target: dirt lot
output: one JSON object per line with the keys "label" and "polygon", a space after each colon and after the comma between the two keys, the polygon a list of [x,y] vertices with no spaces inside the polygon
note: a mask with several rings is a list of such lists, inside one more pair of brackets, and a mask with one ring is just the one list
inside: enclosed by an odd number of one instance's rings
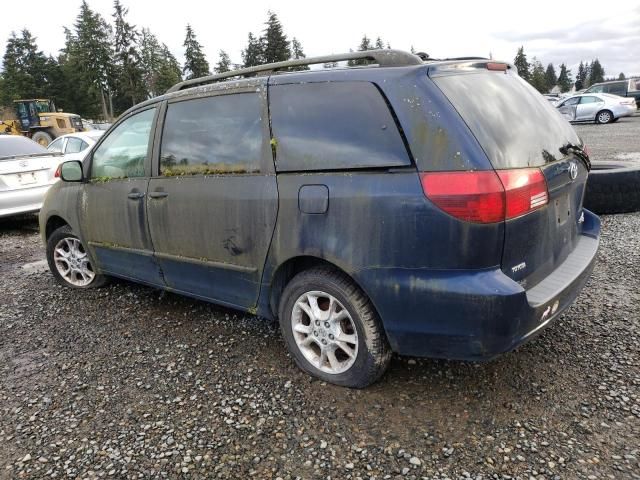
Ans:
{"label": "dirt lot", "polygon": [[[293,366],[275,326],[255,317],[129,283],[119,281],[103,289],[79,292],[58,286],[43,264],[44,253],[33,218],[0,221],[0,478],[288,478],[569,479],[640,479],[640,213],[603,217],[602,246],[594,275],[574,306],[536,340],[488,364],[395,358],[387,375],[379,383],[364,391],[341,389],[311,379]],[[640,153],[640,115],[608,126],[576,126],[596,158]]]}

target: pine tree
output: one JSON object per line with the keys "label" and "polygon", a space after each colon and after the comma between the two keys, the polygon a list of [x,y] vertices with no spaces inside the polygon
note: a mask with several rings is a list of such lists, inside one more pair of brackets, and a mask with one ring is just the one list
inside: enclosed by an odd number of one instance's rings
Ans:
{"label": "pine tree", "polygon": [[290,59],[291,53],[290,43],[284,33],[282,25],[274,12],[269,11],[265,29],[261,41],[263,48],[264,63],[271,63],[283,61]]}
{"label": "pine tree", "polygon": [[224,50],[220,50],[219,55],[219,60],[213,70],[217,73],[223,73],[227,72],[231,70],[232,63],[230,58],[228,54]]}
{"label": "pine tree", "polygon": [[74,32],[65,28],[65,45],[58,60],[68,84],[67,97],[71,111],[92,118],[102,115],[103,119],[112,119],[114,115],[112,104],[112,100],[115,83],[115,74],[112,59],[113,54],[112,41],[112,30],[103,17],[92,11],[84,0],[74,26]]}
{"label": "pine tree", "polygon": [[137,48],[138,33],[134,25],[127,22],[126,17],[128,10],[121,5],[120,0],[115,0],[113,17],[115,25],[114,44],[114,64],[116,71],[116,79],[115,83],[117,90],[114,102],[119,112],[123,111],[139,102],[148,96],[144,85],[140,54]]}
{"label": "pine tree", "polygon": [[572,81],[571,76],[571,70],[567,69],[566,65],[563,62],[560,66],[560,72],[558,76],[557,84],[558,84],[562,93],[568,92],[571,88]]}
{"label": "pine tree", "polygon": [[185,48],[185,63],[183,69],[183,73],[187,76],[184,78],[189,79],[201,77],[209,75],[210,68],[202,49],[202,45],[197,41],[196,36],[191,26],[188,24],[186,28],[186,37],[183,45]]}
{"label": "pine tree", "polygon": [[165,92],[174,85],[182,80],[181,72],[181,68],[176,58],[172,55],[167,46],[164,43],[161,48],[161,64],[155,84],[155,90],[160,94]]}
{"label": "pine tree", "polygon": [[[375,49],[371,42],[369,38],[364,34],[359,45],[358,51],[365,51]],[[366,65],[372,63],[370,60],[362,58],[364,59],[358,59],[348,62],[349,66]]]}
{"label": "pine tree", "polygon": [[518,50],[517,54],[514,59],[514,64],[517,70],[520,77],[530,82],[531,77],[530,70],[530,66],[526,56],[523,50],[522,45]]}
{"label": "pine tree", "polygon": [[578,68],[578,72],[576,76],[575,89],[577,91],[581,90],[585,88],[586,88],[585,82],[586,80],[586,75],[585,66],[583,62],[581,61]]}
{"label": "pine tree", "polygon": [[621,72],[618,77],[617,79],[620,80],[625,80],[626,78],[625,74],[622,72]]}
{"label": "pine tree", "polygon": [[263,47],[259,39],[255,38],[253,34],[249,32],[248,37],[248,41],[246,49],[242,51],[243,66],[246,68],[260,65],[264,63]]}
{"label": "pine tree", "polygon": [[544,67],[541,62],[534,57],[531,63],[532,66],[531,71],[529,82],[533,87],[541,93],[547,93],[548,91],[547,84]]}
{"label": "pine tree", "polygon": [[143,80],[147,94],[150,98],[158,95],[163,92],[158,91],[156,85],[160,70],[162,66],[163,54],[162,49],[158,40],[147,28],[143,28],[140,37],[140,63],[143,73]]}
{"label": "pine tree", "polygon": [[382,37],[377,37],[375,44],[375,49],[384,49],[384,43],[381,38]]}
{"label": "pine tree", "polygon": [[[301,43],[294,37],[291,42],[292,59],[297,60],[306,58]],[[304,66],[293,67],[292,70],[309,70],[309,65],[302,65]],[[324,68],[333,68],[325,66]],[[329,63],[335,63],[334,61]]]}
{"label": "pine tree", "polygon": [[547,91],[551,91],[556,85],[558,81],[556,74],[555,69],[552,63],[549,63],[545,72],[545,79],[546,87]]}
{"label": "pine tree", "polygon": [[37,48],[36,40],[28,30],[24,29],[18,37],[13,31],[7,42],[6,50],[3,59],[3,88],[0,92],[0,103],[10,105],[12,100],[20,98],[29,98],[46,96],[48,92],[47,57]]}
{"label": "pine tree", "polygon": [[596,83],[599,83],[604,81],[605,72],[598,59],[593,60],[590,66],[589,77],[589,84],[592,85]]}

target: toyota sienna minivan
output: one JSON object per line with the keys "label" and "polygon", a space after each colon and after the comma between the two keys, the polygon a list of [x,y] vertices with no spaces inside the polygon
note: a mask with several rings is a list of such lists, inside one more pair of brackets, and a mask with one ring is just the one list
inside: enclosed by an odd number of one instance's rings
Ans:
{"label": "toyota sienna minivan", "polygon": [[[427,60],[402,51],[383,50],[304,59],[245,69],[179,83],[164,95],[142,103],[125,112],[92,149],[83,162],[64,162],[57,173],[63,179],[50,190],[39,217],[50,269],[60,283],[78,289],[102,286],[109,277],[118,277],[278,320],[285,342],[298,367],[323,380],[348,387],[364,387],[382,376],[392,353],[463,360],[488,360],[529,340],[558,317],[575,300],[593,268],[599,241],[600,219],[581,206],[590,164],[582,143],[568,122],[508,64],[479,58]],[[290,67],[367,57],[369,66],[291,72]]]}

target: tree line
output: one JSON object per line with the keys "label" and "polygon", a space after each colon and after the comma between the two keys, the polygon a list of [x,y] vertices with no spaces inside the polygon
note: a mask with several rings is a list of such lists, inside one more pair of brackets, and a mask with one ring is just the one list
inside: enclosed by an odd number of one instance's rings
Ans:
{"label": "tree line", "polygon": [[[556,85],[562,93],[570,91],[575,83],[575,90],[580,90],[588,88],[591,85],[609,80],[615,80],[617,77],[605,78],[605,71],[598,58],[588,62],[581,61],[579,65],[575,80],[573,80],[571,71],[564,63],[560,64],[557,75],[553,63],[549,63],[545,69],[542,63],[535,57],[529,62],[522,46],[520,47],[514,59],[514,63],[520,76],[531,84],[537,90],[542,93],[549,93]],[[620,73],[616,79],[623,80],[626,78],[624,73]]]}
{"label": "tree line", "polygon": [[139,28],[127,20],[128,11],[119,0],[115,0],[111,23],[90,8],[86,0],[81,3],[79,14],[71,28],[65,28],[65,44],[57,56],[46,56],[37,46],[36,39],[27,28],[18,33],[12,32],[7,42],[0,74],[0,105],[10,105],[13,100],[21,98],[55,98],[57,106],[89,118],[113,119],[128,108],[144,100],[161,94],[180,81],[239,68],[305,57],[301,43],[295,38],[289,41],[276,14],[269,11],[264,31],[257,35],[249,32],[247,46],[242,52],[242,64],[235,64],[225,50],[219,50],[218,61],[212,69],[191,25],[186,25],[184,65],[180,64],[167,46],[147,28]]}
{"label": "tree line", "polygon": [[[52,98],[65,110],[90,118],[112,119],[128,108],[144,100],[161,94],[180,81],[241,68],[305,57],[301,42],[295,37],[289,40],[276,13],[269,11],[263,32],[248,34],[246,46],[241,53],[241,63],[234,63],[226,50],[219,50],[217,63],[211,68],[193,27],[186,24],[184,65],[181,65],[165,44],[146,27],[139,28],[128,20],[128,11],[119,0],[114,0],[111,23],[96,12],[83,0],[78,15],[70,28],[64,28],[65,44],[56,56],[46,56],[37,46],[36,39],[27,28],[18,33],[12,32],[7,42],[0,74],[0,105],[10,105],[13,100],[21,98]],[[520,75],[542,93],[548,92],[557,84],[564,93],[574,84],[571,71],[564,63],[559,66],[559,74],[551,62],[546,68],[534,57],[530,63],[521,46],[514,61]],[[604,80],[604,70],[597,58],[589,63],[581,62],[575,80],[576,90]],[[356,50],[361,51],[392,47],[379,36],[375,41],[364,35]],[[366,65],[370,60],[359,59],[346,62],[349,66]],[[336,67],[336,63],[328,63],[325,68]],[[308,66],[299,66],[294,70],[306,70]]]}

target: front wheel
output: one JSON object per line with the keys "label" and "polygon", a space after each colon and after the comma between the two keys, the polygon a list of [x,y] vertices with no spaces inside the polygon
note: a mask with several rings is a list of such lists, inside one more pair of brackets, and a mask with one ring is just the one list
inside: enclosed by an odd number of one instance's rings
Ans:
{"label": "front wheel", "polygon": [[346,387],[363,388],[376,381],[385,372],[391,357],[391,352],[379,318],[368,298],[346,275],[329,268],[322,267],[305,271],[295,276],[284,290],[279,307],[279,318],[282,334],[297,365],[303,370],[325,381]]}
{"label": "front wheel", "polygon": [[52,135],[51,135],[45,131],[38,131],[33,134],[32,139],[33,140],[39,144],[45,147],[49,145],[52,141],[53,139]]}
{"label": "front wheel", "polygon": [[600,124],[604,124],[611,123],[614,118],[613,113],[607,110],[601,110],[596,116],[596,123]]}
{"label": "front wheel", "polygon": [[70,226],[64,226],[55,230],[51,235],[47,241],[47,259],[49,267],[54,276],[59,283],[74,288],[92,288],[101,286],[106,283],[106,277],[95,272],[85,249],[78,237],[73,234]]}

